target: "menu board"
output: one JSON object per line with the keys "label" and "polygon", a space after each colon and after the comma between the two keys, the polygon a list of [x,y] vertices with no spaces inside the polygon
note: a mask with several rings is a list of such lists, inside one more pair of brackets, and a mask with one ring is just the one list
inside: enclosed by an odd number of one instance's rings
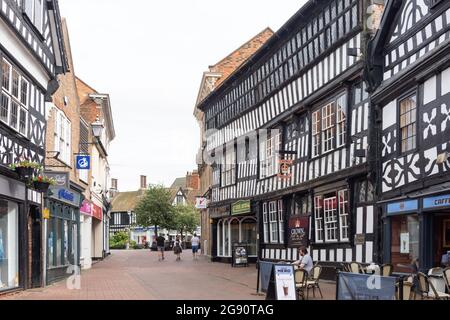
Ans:
{"label": "menu board", "polygon": [[247,247],[246,245],[234,244],[233,247],[233,266],[247,266],[248,264],[248,252]]}
{"label": "menu board", "polygon": [[294,247],[308,246],[309,222],[309,216],[294,216],[289,218],[289,229],[288,240],[289,246]]}

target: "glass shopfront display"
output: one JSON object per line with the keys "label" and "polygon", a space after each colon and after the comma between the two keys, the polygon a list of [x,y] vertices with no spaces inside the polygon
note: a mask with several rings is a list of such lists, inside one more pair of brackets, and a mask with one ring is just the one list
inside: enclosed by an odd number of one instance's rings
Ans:
{"label": "glass shopfront display", "polygon": [[256,219],[253,217],[231,217],[217,221],[217,256],[226,258],[231,257],[233,243],[246,243],[248,247],[248,256],[253,257],[257,256],[257,228]]}
{"label": "glass shopfront display", "polygon": [[407,215],[392,217],[391,226],[392,237],[391,240],[391,262],[394,267],[394,271],[401,272],[411,272],[413,266],[418,264],[420,245],[419,237],[420,225],[418,215],[412,214],[414,215]]}
{"label": "glass shopfront display", "polygon": [[4,200],[0,200],[0,291],[15,288],[19,286],[19,249],[18,232],[19,232],[18,225],[18,204]]}

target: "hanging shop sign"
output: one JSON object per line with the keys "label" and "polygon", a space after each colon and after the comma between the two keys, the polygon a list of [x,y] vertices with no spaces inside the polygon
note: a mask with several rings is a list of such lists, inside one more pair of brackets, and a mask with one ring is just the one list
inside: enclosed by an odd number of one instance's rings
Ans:
{"label": "hanging shop sign", "polygon": [[293,160],[286,159],[282,159],[280,160],[279,161],[279,171],[278,178],[281,179],[289,179],[292,177],[291,168],[293,164]]}
{"label": "hanging shop sign", "polygon": [[288,240],[289,246],[294,247],[308,246],[309,222],[309,217],[299,216],[294,216],[289,219],[289,225],[288,223],[289,231]]}
{"label": "hanging shop sign", "polygon": [[242,200],[235,203],[231,206],[231,214],[234,215],[238,215],[251,213],[251,202],[250,200],[246,201],[244,200]]}
{"label": "hanging shop sign", "polygon": [[393,215],[408,212],[414,211],[418,210],[419,206],[419,201],[417,200],[411,200],[409,201],[405,201],[389,204],[388,203],[387,210],[388,215]]}
{"label": "hanging shop sign", "polygon": [[207,204],[208,206],[207,199],[208,198],[203,197],[197,197],[196,200],[196,209],[207,209]]}
{"label": "hanging shop sign", "polygon": [[91,168],[91,157],[88,155],[77,155],[76,158],[76,169],[79,170],[90,170]]}
{"label": "hanging shop sign", "polygon": [[92,204],[92,216],[97,219],[101,221],[103,220],[103,209],[100,207],[94,204]]}
{"label": "hanging shop sign", "polygon": [[428,198],[423,199],[423,208],[426,209],[446,208],[450,208],[450,195],[441,195],[443,196],[439,196]]}
{"label": "hanging shop sign", "polygon": [[66,188],[70,188],[70,180],[69,173],[67,172],[60,172],[46,171],[45,174],[48,177],[54,179],[55,182],[57,187]]}

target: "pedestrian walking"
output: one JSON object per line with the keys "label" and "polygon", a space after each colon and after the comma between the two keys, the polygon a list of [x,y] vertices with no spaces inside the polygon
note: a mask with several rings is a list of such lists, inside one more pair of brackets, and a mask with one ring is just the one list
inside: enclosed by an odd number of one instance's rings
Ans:
{"label": "pedestrian walking", "polygon": [[196,233],[194,233],[194,237],[191,239],[191,243],[193,256],[193,260],[197,260],[197,256],[199,248],[200,240]]}
{"label": "pedestrian walking", "polygon": [[181,261],[181,254],[182,252],[181,243],[178,237],[177,236],[177,240],[175,242],[174,247],[173,251],[174,249],[174,254],[177,256],[176,261]]}
{"label": "pedestrian walking", "polygon": [[159,257],[159,261],[161,261],[165,260],[164,254],[165,250],[165,239],[162,234],[158,234],[160,235],[156,238],[157,245],[157,249]]}

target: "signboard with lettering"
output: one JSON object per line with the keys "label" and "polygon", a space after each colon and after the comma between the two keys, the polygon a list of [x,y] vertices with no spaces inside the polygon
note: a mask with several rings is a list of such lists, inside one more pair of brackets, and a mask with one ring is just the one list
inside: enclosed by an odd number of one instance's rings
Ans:
{"label": "signboard with lettering", "polygon": [[419,201],[417,200],[411,200],[407,201],[399,202],[396,203],[388,204],[387,208],[387,212],[389,215],[396,214],[418,210],[419,206]]}
{"label": "signboard with lettering", "polygon": [[423,201],[423,208],[426,209],[446,208],[450,208],[450,195],[441,195],[443,196],[438,196],[429,198],[425,198]]}
{"label": "signboard with lettering", "polygon": [[103,217],[103,210],[100,206],[93,204],[92,205],[92,216],[97,219],[101,221],[102,221]]}
{"label": "signboard with lettering", "polygon": [[355,245],[364,245],[365,243],[365,234],[356,234],[355,237]]}
{"label": "signboard with lettering", "polygon": [[247,244],[243,244],[237,243],[233,245],[233,262],[232,266],[235,267],[244,266],[248,266],[248,251]]}
{"label": "signboard with lettering", "polygon": [[54,179],[57,187],[66,188],[70,188],[70,182],[69,173],[67,172],[58,172],[46,171],[45,174],[48,177]]}
{"label": "signboard with lettering", "polygon": [[196,208],[199,209],[207,209],[207,204],[208,206],[207,199],[208,198],[201,197],[197,197],[196,200]]}
{"label": "signboard with lettering", "polygon": [[84,200],[80,209],[80,213],[84,215],[91,216],[92,216],[92,208],[90,202],[86,200]]}
{"label": "signboard with lettering", "polygon": [[337,300],[395,300],[396,281],[396,277],[384,277],[376,275],[356,274],[352,273],[338,272],[337,291]]}
{"label": "signboard with lettering", "polygon": [[279,169],[278,178],[283,179],[289,179],[292,177],[291,168],[293,164],[293,160],[284,159],[280,159],[282,160],[279,160]]}
{"label": "signboard with lettering", "polygon": [[231,213],[232,215],[236,215],[247,214],[251,212],[251,204],[250,200],[246,201],[242,200],[235,203],[231,206]]}
{"label": "signboard with lettering", "polygon": [[209,213],[210,211],[210,218],[220,218],[225,217],[230,215],[230,207],[228,206],[223,206],[225,207],[210,208]]}
{"label": "signboard with lettering", "polygon": [[288,227],[289,231],[288,238],[288,242],[290,247],[299,247],[303,246],[308,247],[309,223],[309,217],[301,216],[294,216],[289,218],[289,222]]}
{"label": "signboard with lettering", "polygon": [[81,203],[81,197],[80,193],[63,188],[55,186],[52,186],[50,190],[51,190],[52,195],[50,196],[51,198],[76,207],[80,207]]}

